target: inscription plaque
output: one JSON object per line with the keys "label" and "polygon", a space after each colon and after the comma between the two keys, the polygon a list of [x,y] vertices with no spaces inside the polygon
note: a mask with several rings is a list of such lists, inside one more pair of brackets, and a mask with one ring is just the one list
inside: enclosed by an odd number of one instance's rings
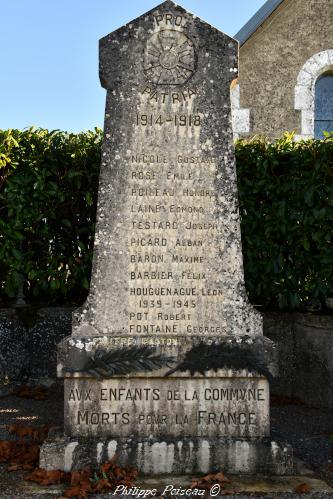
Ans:
{"label": "inscription plaque", "polygon": [[[197,435],[205,437],[261,436],[269,434],[268,406],[269,402],[267,381],[263,379],[254,385],[251,381],[242,379],[224,380],[218,379],[208,380],[195,378],[190,380],[172,378],[167,384],[159,379],[150,379],[148,383],[138,378],[127,380],[111,380],[78,382],[74,380],[66,384],[66,396],[69,410],[68,416],[72,416],[71,407],[75,407],[76,419],[73,426],[73,435],[115,437],[125,437],[129,435],[140,437],[148,437],[153,434],[156,436],[187,437],[192,436],[193,428],[197,428]],[[69,419],[65,412],[65,421]]]}

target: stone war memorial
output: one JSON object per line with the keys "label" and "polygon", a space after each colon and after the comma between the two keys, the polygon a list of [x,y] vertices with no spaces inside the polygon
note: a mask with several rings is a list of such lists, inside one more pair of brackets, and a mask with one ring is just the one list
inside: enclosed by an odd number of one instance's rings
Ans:
{"label": "stone war memorial", "polygon": [[65,426],[63,434],[52,433],[41,449],[40,466],[47,469],[78,469],[88,462],[98,464],[117,456],[119,463],[135,465],[144,474],[188,473],[221,470],[232,473],[292,474],[292,451],[290,445],[270,440],[269,377],[276,375],[276,351],[272,342],[263,336],[261,315],[249,304],[245,293],[230,100],[230,86],[238,71],[238,42],[168,0],[140,17],[100,40],[100,80],[106,92],[105,132],[101,163],[93,266],[90,290],[86,303],[73,314],[72,333],[58,347],[58,376],[64,378],[65,390],[64,408]]}

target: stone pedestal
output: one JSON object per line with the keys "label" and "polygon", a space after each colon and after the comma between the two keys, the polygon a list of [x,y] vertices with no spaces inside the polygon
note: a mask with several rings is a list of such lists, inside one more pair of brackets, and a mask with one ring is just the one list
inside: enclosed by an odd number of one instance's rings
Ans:
{"label": "stone pedestal", "polygon": [[[109,379],[91,378],[91,372],[82,370],[86,365],[92,372],[91,360],[96,352],[108,351],[120,361],[122,349],[127,353],[128,349],[111,347],[115,338],[72,338],[65,340],[59,349],[59,374],[65,375],[65,434],[52,435],[42,448],[40,466],[47,469],[79,469],[88,463],[94,467],[116,456],[121,465],[129,464],[137,467],[144,474],[171,474],[204,473],[222,469],[232,473],[267,473],[287,476],[293,471],[292,450],[288,444],[270,440],[269,409],[269,384],[265,377],[242,370],[224,369],[208,370],[201,374],[194,369],[200,369],[200,364],[192,366],[193,372],[189,369],[181,370],[188,346],[188,338],[174,337],[171,345],[156,347],[151,358],[165,358],[175,365],[167,376],[164,367],[151,372],[141,371],[125,376],[116,375]],[[261,356],[263,364],[274,372],[274,348],[269,340],[262,337],[254,338],[245,337],[226,340],[216,338],[204,343],[201,338],[191,338],[191,343],[200,349],[235,350],[240,357],[254,351]],[[146,344],[147,338],[131,338],[131,346]],[[69,373],[66,366],[76,367],[79,363],[81,371]]]}
{"label": "stone pedestal", "polygon": [[80,469],[87,464],[94,467],[111,459],[116,455],[120,466],[130,465],[138,468],[141,474],[148,475],[159,475],[168,474],[172,475],[204,473],[221,470],[227,470],[231,474],[254,474],[289,475],[293,473],[293,465],[292,452],[289,445],[281,442],[277,443],[268,438],[204,438],[192,437],[171,439],[147,438],[136,438],[90,439],[77,439],[60,435],[53,435],[43,445],[40,457],[40,467],[50,470],[57,469],[68,471],[75,469]]}
{"label": "stone pedestal", "polygon": [[41,467],[66,469],[83,466],[87,461],[98,463],[117,454],[120,463],[133,463],[144,473],[179,473],[216,471],[252,473],[260,471],[285,474],[291,472],[291,449],[269,441],[269,389],[267,378],[275,374],[276,364],[274,344],[262,336],[262,317],[250,304],[245,294],[230,102],[230,84],[237,75],[238,53],[237,42],[168,0],[100,41],[100,75],[107,97],[91,287],[86,303],[73,317],[72,335],[59,345],[58,375],[65,378],[65,435],[45,443],[41,455]]}
{"label": "stone pedestal", "polygon": [[[202,374],[198,371],[205,366],[205,360],[195,357],[192,365],[190,353],[196,350],[208,356],[211,349],[214,356],[222,352],[230,352],[229,362],[233,363],[232,356],[243,357],[245,363],[252,359],[259,360],[258,368],[274,374],[276,367],[276,352],[272,342],[263,337],[209,338],[192,337],[154,338],[153,345],[150,337],[68,337],[59,346],[58,375],[65,377],[65,433],[51,435],[42,448],[40,466],[47,469],[80,469],[86,464],[97,466],[116,455],[121,465],[129,464],[138,467],[143,474],[202,473],[223,469],[231,473],[265,473],[287,475],[293,473],[292,450],[288,444],[270,440],[269,409],[269,384],[265,377],[244,369],[206,369]],[[103,364],[98,362],[107,353],[112,355],[114,368],[121,369],[123,353],[126,364],[129,352],[133,352],[137,368],[127,375],[116,374],[108,379],[102,377]],[[153,363],[165,359],[168,365],[148,371],[140,367],[139,359],[146,351]]]}

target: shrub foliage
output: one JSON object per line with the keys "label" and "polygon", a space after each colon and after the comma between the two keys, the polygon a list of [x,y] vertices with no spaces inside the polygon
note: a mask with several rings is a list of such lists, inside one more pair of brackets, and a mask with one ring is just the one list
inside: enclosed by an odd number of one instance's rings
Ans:
{"label": "shrub foliage", "polygon": [[75,134],[39,129],[9,130],[0,132],[0,274],[2,299],[14,298],[23,291],[27,302],[53,303],[79,303],[83,301],[88,290],[93,245],[95,202],[97,188],[102,132],[98,130]]}
{"label": "shrub foliage", "polygon": [[237,142],[236,153],[240,207],[242,218],[242,238],[244,250],[244,265],[246,285],[251,301],[271,308],[290,309],[300,308],[320,302],[324,305],[326,297],[333,296],[333,256],[332,233],[333,207],[333,137],[328,137],[324,140],[314,140],[294,142],[291,134],[286,134],[274,143],[258,139],[247,142]]}
{"label": "shrub foliage", "polygon": [[[90,276],[102,131],[98,129],[77,134],[33,128],[26,130],[0,130],[0,298],[5,303],[23,295],[27,302],[41,304],[54,303],[81,304],[87,294]],[[286,134],[274,144],[260,138],[236,142],[236,152],[246,287],[251,301],[269,308],[296,309],[318,302],[324,303],[326,298],[333,295],[333,257],[332,234],[333,206],[333,138],[328,136],[323,140],[293,142],[291,135]]]}

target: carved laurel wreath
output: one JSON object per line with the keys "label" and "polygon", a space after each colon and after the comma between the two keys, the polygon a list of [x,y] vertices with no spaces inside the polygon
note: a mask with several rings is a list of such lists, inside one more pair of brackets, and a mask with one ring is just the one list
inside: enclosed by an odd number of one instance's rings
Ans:
{"label": "carved laurel wreath", "polygon": [[155,347],[145,346],[136,346],[109,351],[98,349],[93,353],[87,355],[84,364],[76,368],[75,364],[64,368],[68,372],[82,372],[99,379],[108,379],[116,375],[123,375],[135,372],[150,372],[166,367],[170,368],[164,376],[168,376],[178,371],[190,371],[191,376],[197,373],[203,374],[210,370],[227,369],[240,370],[244,369],[268,377],[272,377],[262,346],[244,343],[241,344],[215,343],[211,344],[199,343],[186,353],[183,360],[177,365],[172,367],[175,363],[175,359],[156,353]]}
{"label": "carved laurel wreath", "polygon": [[133,346],[135,347],[125,348],[109,351],[100,348],[93,353],[86,355],[86,359],[83,366],[80,361],[80,366],[76,368],[75,364],[64,368],[66,372],[83,372],[99,379],[107,379],[117,375],[121,375],[128,374],[132,372],[153,371],[165,367],[171,367],[173,359],[162,355],[156,354],[155,348],[148,346]]}

